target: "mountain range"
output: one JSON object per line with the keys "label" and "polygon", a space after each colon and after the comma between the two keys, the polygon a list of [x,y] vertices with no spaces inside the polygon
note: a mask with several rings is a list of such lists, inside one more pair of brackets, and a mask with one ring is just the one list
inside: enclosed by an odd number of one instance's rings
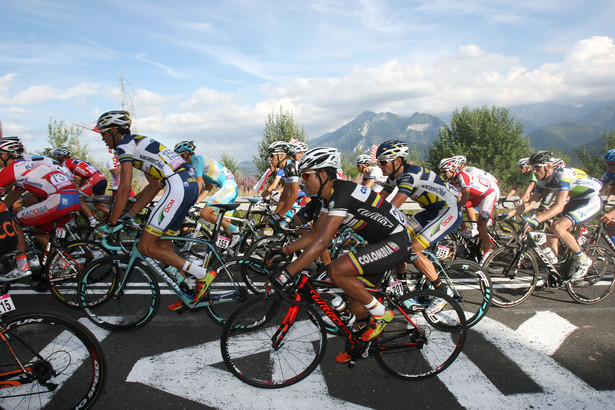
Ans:
{"label": "mountain range", "polygon": [[[555,148],[569,156],[573,165],[578,165],[575,150],[584,145],[589,151],[602,150],[602,133],[615,131],[615,101],[586,104],[579,106],[544,103],[508,107],[510,114],[523,125],[525,136],[529,138],[532,146],[535,150]],[[437,137],[439,128],[450,121],[453,113],[431,114],[416,112],[409,116],[400,115],[388,112],[380,113],[365,111],[348,123],[334,131],[309,140],[310,147],[331,146],[346,154],[352,153],[356,148],[367,153],[372,145],[377,145],[388,139],[400,139],[408,142],[422,153]],[[240,162],[240,169],[247,175],[251,175],[249,171],[253,166],[251,161]]]}

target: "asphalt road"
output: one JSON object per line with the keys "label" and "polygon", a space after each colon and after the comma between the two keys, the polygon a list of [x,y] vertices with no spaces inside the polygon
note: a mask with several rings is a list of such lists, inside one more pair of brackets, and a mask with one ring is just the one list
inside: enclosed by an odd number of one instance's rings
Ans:
{"label": "asphalt road", "polygon": [[[157,316],[142,329],[122,334],[96,330],[105,352],[108,373],[104,390],[94,409],[123,408],[138,409],[263,408],[393,408],[544,409],[615,408],[615,295],[596,305],[581,305],[574,302],[563,289],[538,291],[522,305],[511,309],[491,308],[486,318],[471,330],[462,354],[452,366],[437,377],[417,382],[408,382],[394,379],[379,368],[374,359],[360,360],[354,368],[337,364],[333,358],[344,346],[339,338],[329,339],[326,356],[318,369],[305,380],[285,389],[263,390],[246,385],[226,371],[219,349],[220,328],[211,321],[204,312],[179,314],[166,310],[166,305],[175,301],[171,296],[165,296]],[[48,294],[25,294],[15,289],[11,294],[19,310],[40,309],[65,313],[78,319],[81,312],[66,308]],[[92,328],[86,318],[81,319]]]}

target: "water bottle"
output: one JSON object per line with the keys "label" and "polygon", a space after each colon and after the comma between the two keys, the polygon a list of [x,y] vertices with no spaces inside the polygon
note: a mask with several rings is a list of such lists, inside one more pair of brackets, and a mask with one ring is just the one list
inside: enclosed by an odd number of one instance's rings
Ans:
{"label": "water bottle", "polygon": [[587,235],[588,231],[585,227],[581,227],[577,241],[580,246],[582,246],[586,243],[587,239],[588,238],[584,235]]}
{"label": "water bottle", "polygon": [[343,322],[349,327],[352,326],[356,319],[355,315],[349,310],[345,301],[339,294],[331,302],[332,306],[338,313]]}
{"label": "water bottle", "polygon": [[557,264],[558,263],[558,259],[554,252],[550,247],[546,246],[547,247],[543,247],[542,250],[545,255],[549,261],[553,264]]}

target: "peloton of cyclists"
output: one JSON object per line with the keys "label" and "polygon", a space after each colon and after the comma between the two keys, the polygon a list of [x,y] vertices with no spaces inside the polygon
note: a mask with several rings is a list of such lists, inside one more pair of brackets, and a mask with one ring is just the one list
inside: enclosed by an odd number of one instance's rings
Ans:
{"label": "peloton of cyclists", "polygon": [[584,253],[573,234],[569,230],[572,226],[582,224],[589,220],[602,210],[602,201],[600,194],[602,187],[602,182],[587,175],[584,171],[573,168],[555,168],[553,164],[554,159],[549,151],[538,151],[531,156],[529,162],[537,179],[536,187],[527,204],[522,204],[508,214],[509,216],[520,215],[534,208],[536,204],[550,192],[555,194],[555,200],[547,210],[530,218],[526,218],[526,231],[552,218],[556,218],[549,230],[555,237],[549,238],[547,244],[553,251],[558,256],[558,238],[575,254],[575,262],[571,269],[571,279],[576,280],[585,276],[592,264],[592,260]]}

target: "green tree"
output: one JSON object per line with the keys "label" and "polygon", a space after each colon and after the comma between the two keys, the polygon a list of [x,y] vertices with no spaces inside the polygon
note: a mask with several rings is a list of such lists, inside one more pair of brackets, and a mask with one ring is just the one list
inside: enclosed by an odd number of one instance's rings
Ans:
{"label": "green tree", "polygon": [[221,158],[221,163],[236,177],[240,177],[241,173],[239,169],[239,165],[235,159],[227,153],[223,152]]}
{"label": "green tree", "polygon": [[342,168],[344,176],[347,180],[355,180],[359,173],[356,164],[356,160],[358,156],[365,153],[359,148],[356,146],[352,153],[347,154],[341,153],[341,160]]}
{"label": "green tree", "polygon": [[513,185],[518,173],[517,162],[519,158],[526,157],[533,152],[528,138],[523,137],[523,128],[520,122],[514,119],[506,108],[493,106],[489,108],[485,106],[471,110],[467,105],[461,111],[455,110],[452,117],[450,126],[446,125],[440,129],[437,140],[427,150],[426,166],[433,170],[438,170],[439,163],[443,158],[458,155],[466,155],[469,166],[475,166],[491,173],[499,179],[501,188],[506,188]]}
{"label": "green tree", "polygon": [[299,125],[295,120],[291,111],[286,111],[280,106],[278,113],[272,112],[267,115],[267,119],[263,133],[263,137],[258,146],[258,155],[253,157],[253,161],[257,168],[258,175],[264,173],[269,166],[268,159],[268,153],[267,148],[273,141],[289,141],[293,138],[306,142],[308,141],[304,127]]}
{"label": "green tree", "polygon": [[67,147],[70,151],[72,157],[80,159],[93,164],[93,158],[89,153],[89,144],[81,142],[80,137],[83,130],[75,126],[67,126],[64,121],[58,121],[50,117],[50,121],[48,125],[48,132],[47,141],[50,145],[50,148],[44,150],[42,154],[47,155],[56,148],[63,147]]}
{"label": "green tree", "polygon": [[593,151],[589,153],[583,145],[581,148],[576,149],[577,158],[581,161],[584,172],[585,170],[590,175],[596,178],[600,178],[605,169],[603,157],[608,150],[615,148],[615,131],[604,133],[602,135],[603,142],[601,150],[597,152]]}

